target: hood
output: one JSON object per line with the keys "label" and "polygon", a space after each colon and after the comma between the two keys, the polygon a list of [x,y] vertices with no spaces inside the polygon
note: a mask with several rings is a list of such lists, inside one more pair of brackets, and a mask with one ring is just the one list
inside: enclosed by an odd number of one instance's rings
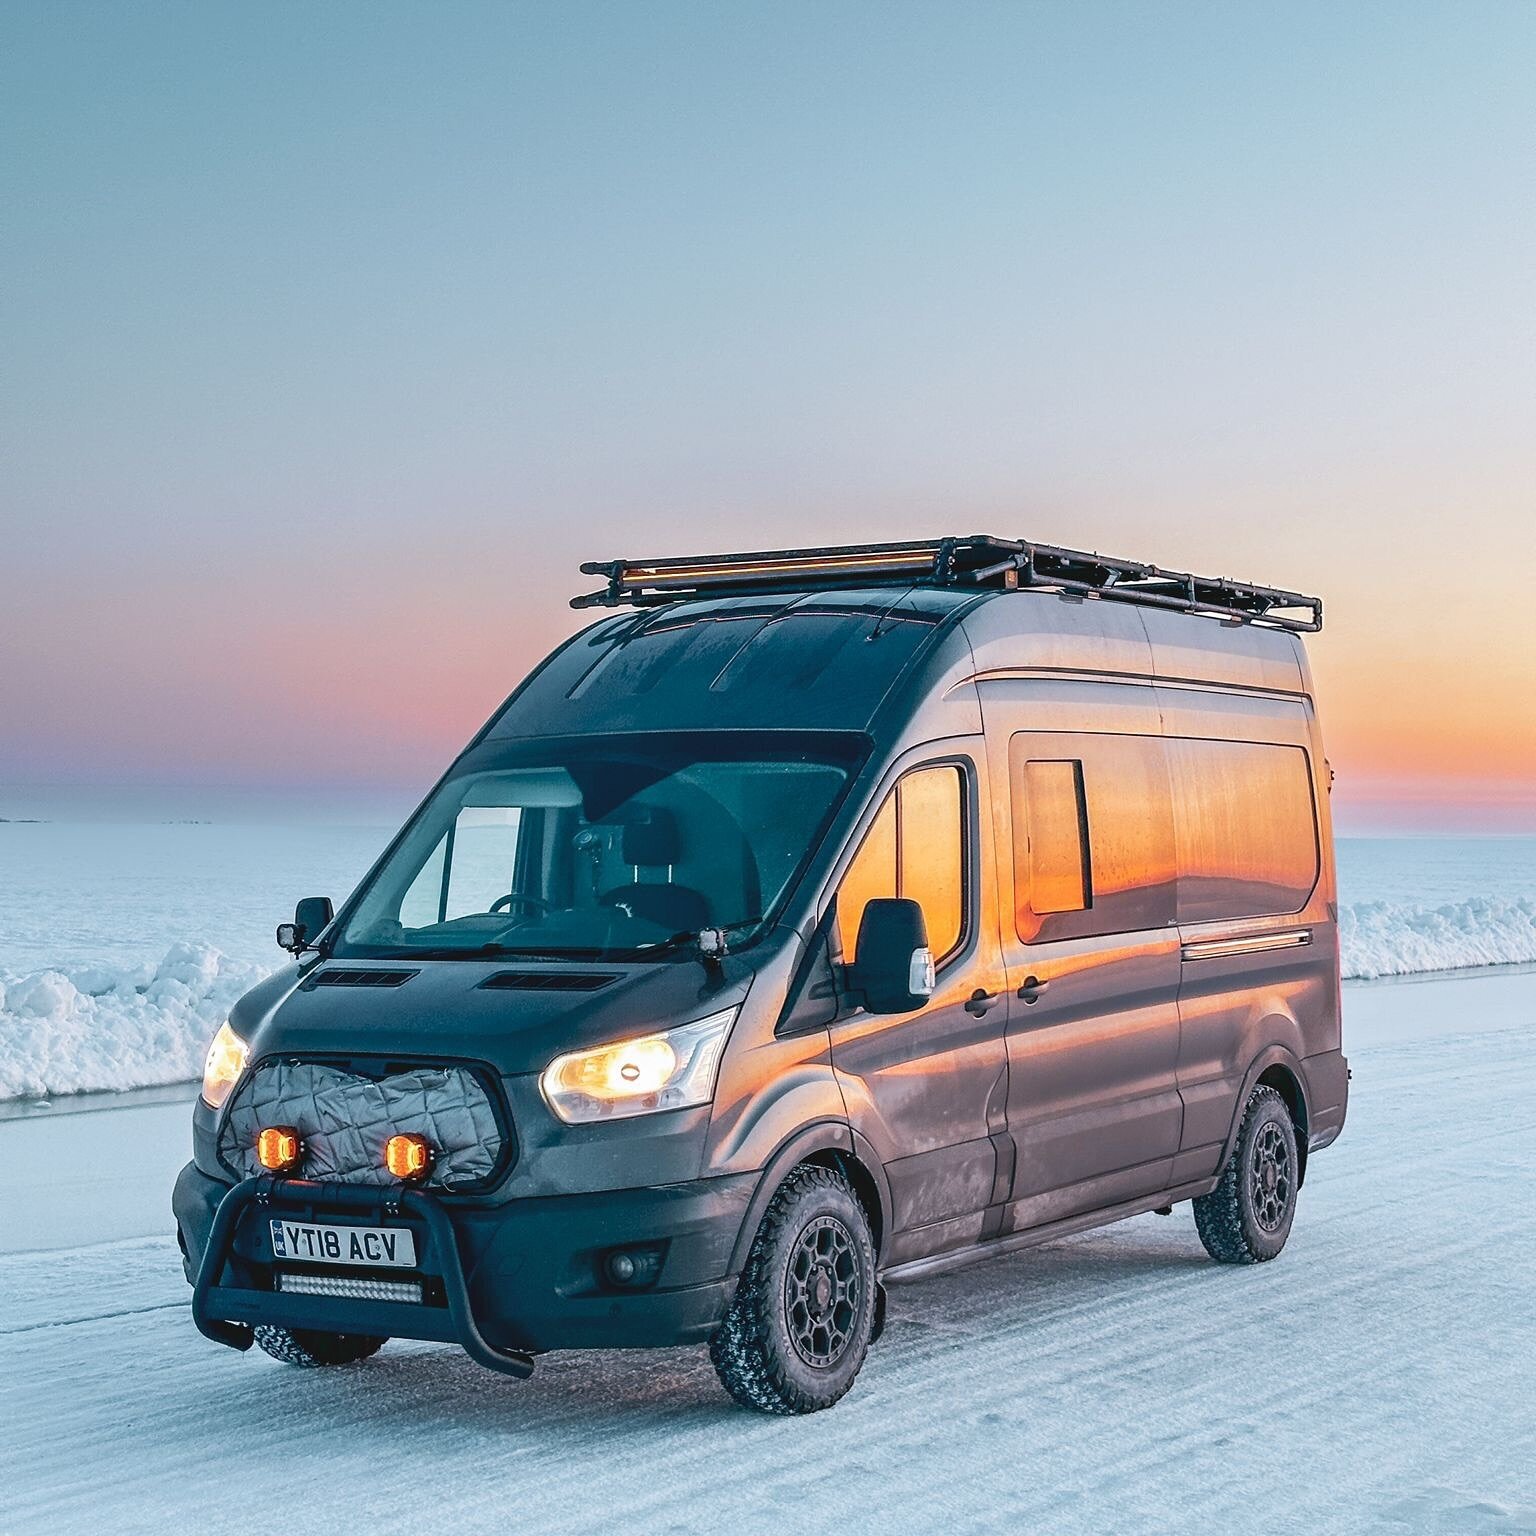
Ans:
{"label": "hood", "polygon": [[[742,1002],[757,968],[745,957],[727,956],[719,971],[694,958],[642,964],[497,960],[350,961],[326,960],[303,968],[289,967],[246,995],[231,1013],[231,1026],[250,1044],[252,1061],[265,1056],[368,1055],[404,1060],[457,1059],[485,1062],[506,1075],[540,1072],[559,1053],[686,1023]],[[766,938],[752,949],[754,958],[772,942]]]}

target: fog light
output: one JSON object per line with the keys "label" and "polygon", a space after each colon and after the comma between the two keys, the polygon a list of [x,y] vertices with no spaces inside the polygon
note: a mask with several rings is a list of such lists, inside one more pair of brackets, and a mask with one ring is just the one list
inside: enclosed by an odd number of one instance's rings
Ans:
{"label": "fog light", "polygon": [[266,1127],[260,1131],[257,1143],[257,1157],[262,1166],[270,1171],[287,1171],[298,1165],[302,1154],[302,1144],[297,1130],[292,1127]]}
{"label": "fog light", "polygon": [[601,1262],[602,1281],[612,1287],[630,1290],[642,1289],[654,1284],[660,1275],[665,1244],[648,1244],[631,1248],[611,1250],[604,1255]]}
{"label": "fog light", "polygon": [[390,1136],[385,1149],[385,1164],[391,1174],[402,1179],[419,1181],[425,1178],[430,1171],[433,1161],[433,1148],[424,1137],[410,1132]]}

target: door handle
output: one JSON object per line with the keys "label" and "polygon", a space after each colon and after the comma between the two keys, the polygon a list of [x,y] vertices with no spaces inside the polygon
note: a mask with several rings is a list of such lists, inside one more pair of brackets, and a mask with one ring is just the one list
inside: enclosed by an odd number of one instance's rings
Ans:
{"label": "door handle", "polygon": [[1020,986],[1017,995],[1027,1006],[1032,1005],[1038,1002],[1042,993],[1047,989],[1049,983],[1033,975],[1029,975]]}
{"label": "door handle", "polygon": [[967,1012],[978,1018],[983,1017],[998,999],[999,993],[989,993],[979,987],[967,1001],[964,1006]]}

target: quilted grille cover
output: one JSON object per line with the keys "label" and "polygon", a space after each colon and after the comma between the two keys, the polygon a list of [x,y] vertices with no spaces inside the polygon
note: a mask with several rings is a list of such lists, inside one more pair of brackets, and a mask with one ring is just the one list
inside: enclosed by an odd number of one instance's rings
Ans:
{"label": "quilted grille cover", "polygon": [[383,1165],[384,1147],[390,1135],[409,1131],[425,1136],[437,1153],[428,1184],[449,1190],[486,1181],[496,1166],[503,1142],[487,1092],[473,1073],[461,1068],[419,1068],[375,1080],[331,1065],[278,1060],[259,1065],[241,1086],[230,1105],[219,1134],[219,1153],[224,1163],[244,1176],[263,1173],[255,1152],[260,1129],[277,1124],[296,1128],[305,1143],[303,1177],[342,1183],[387,1186],[398,1182]]}

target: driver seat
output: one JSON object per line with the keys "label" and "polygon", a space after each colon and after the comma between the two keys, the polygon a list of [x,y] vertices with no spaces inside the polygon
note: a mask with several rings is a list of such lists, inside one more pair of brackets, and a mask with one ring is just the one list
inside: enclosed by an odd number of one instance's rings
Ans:
{"label": "driver seat", "polygon": [[[659,808],[651,811],[647,820],[624,822],[621,837],[621,855],[624,863],[635,869],[635,880],[604,893],[599,899],[603,906],[624,908],[632,915],[665,929],[668,933],[695,932],[710,925],[709,905],[700,891],[671,882],[671,872],[681,852],[681,841],[673,813]],[[661,881],[639,879],[640,869],[666,869],[668,879]]]}

